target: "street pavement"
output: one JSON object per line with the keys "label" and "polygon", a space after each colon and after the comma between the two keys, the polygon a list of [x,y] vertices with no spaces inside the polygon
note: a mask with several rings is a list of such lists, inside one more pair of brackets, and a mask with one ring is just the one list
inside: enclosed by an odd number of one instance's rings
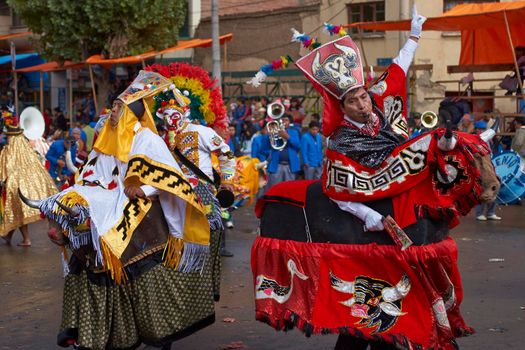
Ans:
{"label": "street pavement", "polygon": [[[476,329],[476,334],[459,340],[460,350],[494,349],[525,349],[523,337],[525,326],[525,207],[509,206],[498,209],[498,215],[504,217],[502,221],[477,222],[472,214],[462,219],[462,224],[451,233],[459,246],[459,265],[462,275],[465,295],[461,310],[468,324]],[[61,315],[62,283],[62,270],[58,248],[48,241],[43,221],[29,226],[34,247],[28,248],[17,247],[16,243],[21,240],[20,233],[15,234],[11,248],[0,241],[0,349],[58,349],[55,343]],[[173,350],[212,350],[241,348],[262,350],[315,349],[333,349],[337,337],[333,335],[305,337],[300,331],[278,332],[254,319],[253,287],[250,265],[250,247],[256,235],[257,221],[253,213],[253,208],[242,208],[234,213],[235,228],[227,231],[227,248],[236,255],[231,258],[223,258],[222,297],[216,308],[217,323],[172,345]]]}

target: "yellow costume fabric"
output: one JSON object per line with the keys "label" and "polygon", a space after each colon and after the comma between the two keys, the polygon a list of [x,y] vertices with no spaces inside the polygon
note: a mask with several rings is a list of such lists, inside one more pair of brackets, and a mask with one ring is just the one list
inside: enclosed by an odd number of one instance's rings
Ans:
{"label": "yellow costume fabric", "polygon": [[29,207],[21,202],[18,193],[18,188],[24,195],[34,199],[44,199],[58,192],[54,183],[46,169],[41,164],[36,153],[32,148],[26,138],[22,134],[16,135],[8,136],[8,143],[3,149],[0,154],[0,180],[5,183],[6,188],[5,209],[2,221],[0,225],[0,236],[5,236],[11,231],[23,225],[31,223],[40,220],[40,211]]}
{"label": "yellow costume fabric", "polygon": [[[101,131],[93,147],[97,152],[116,157],[119,160],[123,162],[127,162],[135,134],[134,127],[137,122],[137,118],[127,105],[123,105],[123,109],[122,114],[117,125],[114,127],[107,121]],[[157,133],[154,121],[147,105],[145,105],[145,112],[140,121],[140,124],[144,127],[149,129],[156,134]]]}
{"label": "yellow costume fabric", "polygon": [[242,156],[235,159],[237,160],[236,167],[236,175],[234,179],[234,183],[235,195],[243,197],[247,195],[249,198],[248,205],[252,204],[259,189],[259,170],[257,169],[258,159],[247,156]]}

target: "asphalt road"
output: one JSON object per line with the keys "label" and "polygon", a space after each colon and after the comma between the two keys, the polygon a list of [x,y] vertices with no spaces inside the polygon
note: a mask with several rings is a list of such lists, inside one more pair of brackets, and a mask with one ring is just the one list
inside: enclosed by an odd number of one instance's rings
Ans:
{"label": "asphalt road", "polygon": [[[462,224],[451,234],[457,241],[460,253],[459,266],[462,274],[465,297],[462,306],[462,311],[467,323],[476,329],[477,333],[467,338],[459,339],[460,349],[465,350],[492,349],[525,349],[524,333],[525,323],[525,207],[510,206],[498,209],[498,213],[504,220],[500,222],[477,222],[471,215],[463,219]],[[9,247],[0,242],[0,349],[57,349],[55,342],[61,315],[62,283],[60,258],[58,249],[47,240],[44,223],[40,222],[29,226],[34,247],[28,248],[17,247],[16,243],[22,239],[18,232],[14,237],[14,245]],[[337,337],[332,335],[307,338],[296,330],[285,333],[275,331],[267,325],[254,321],[253,287],[249,260],[251,244],[256,234],[257,221],[251,208],[243,208],[235,213],[235,229],[228,230],[227,247],[236,255],[232,258],[223,258],[222,297],[216,308],[217,323],[174,344],[171,349],[184,350],[196,349],[211,350],[226,349],[228,345],[238,345],[242,348],[263,350],[312,349],[333,349]],[[227,318],[233,318],[235,322],[223,322]]]}

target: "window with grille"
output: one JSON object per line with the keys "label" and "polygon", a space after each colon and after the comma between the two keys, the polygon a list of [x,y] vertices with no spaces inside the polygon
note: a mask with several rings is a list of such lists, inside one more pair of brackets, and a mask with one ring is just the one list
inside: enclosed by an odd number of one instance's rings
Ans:
{"label": "window with grille", "polygon": [[0,0],[0,16],[10,16],[11,12],[9,5],[8,5],[6,0]]}
{"label": "window with grille", "polygon": [[[355,3],[347,4],[348,18],[348,23],[366,22],[377,21],[385,21],[385,1],[376,1],[378,2]],[[364,30],[363,33],[367,34],[378,33],[383,33],[382,31]],[[359,31],[355,28],[351,28],[351,33],[355,34]]]}
{"label": "window with grille", "polygon": [[451,9],[457,5],[463,4],[466,3],[476,3],[495,2],[501,2],[498,0],[449,0],[443,0],[443,12],[445,12]]}

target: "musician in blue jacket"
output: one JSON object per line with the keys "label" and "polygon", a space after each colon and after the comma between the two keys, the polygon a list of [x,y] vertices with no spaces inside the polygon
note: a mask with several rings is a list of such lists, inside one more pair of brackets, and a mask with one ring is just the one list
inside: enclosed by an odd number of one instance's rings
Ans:
{"label": "musician in blue jacket", "polygon": [[286,115],[282,118],[284,129],[279,131],[279,136],[288,142],[286,145],[281,151],[274,149],[272,149],[268,166],[268,188],[283,181],[290,181],[296,179],[296,175],[300,170],[300,161],[299,157],[300,145],[300,134],[296,129],[290,126],[292,119],[291,115]]}
{"label": "musician in blue jacket", "polygon": [[313,180],[320,179],[323,171],[322,164],[323,153],[322,152],[322,138],[319,132],[320,128],[319,123],[313,121],[309,123],[309,130],[305,133],[303,135],[301,139],[301,154],[303,161],[304,174],[306,180]]}
{"label": "musician in blue jacket", "polygon": [[251,147],[251,157],[259,159],[262,162],[268,159],[272,150],[269,139],[269,137],[267,132],[266,123],[265,123],[262,128],[256,136],[254,136]]}

